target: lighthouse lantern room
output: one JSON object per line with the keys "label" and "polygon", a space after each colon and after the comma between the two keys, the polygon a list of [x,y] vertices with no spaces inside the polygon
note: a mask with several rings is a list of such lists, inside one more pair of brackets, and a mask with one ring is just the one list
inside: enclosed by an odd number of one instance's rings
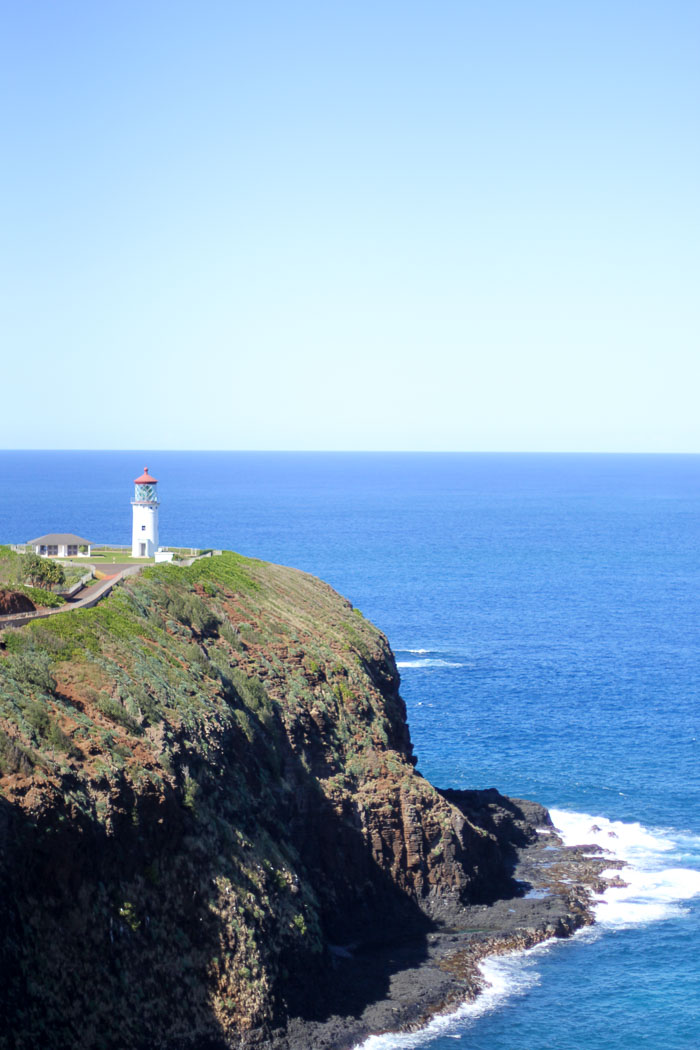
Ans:
{"label": "lighthouse lantern room", "polygon": [[134,497],[131,502],[133,514],[132,523],[132,558],[153,558],[159,545],[158,524],[158,513],[159,501],[157,491],[157,480],[150,475],[146,466],[143,474],[134,481],[135,488]]}

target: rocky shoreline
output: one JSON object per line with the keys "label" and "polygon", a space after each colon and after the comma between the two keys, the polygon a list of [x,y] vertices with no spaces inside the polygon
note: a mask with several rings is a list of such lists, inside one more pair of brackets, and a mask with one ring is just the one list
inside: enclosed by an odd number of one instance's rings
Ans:
{"label": "rocky shoreline", "polygon": [[[474,1000],[485,986],[478,964],[487,956],[528,949],[551,938],[566,938],[594,921],[593,898],[612,885],[625,885],[619,876],[603,876],[603,871],[620,869],[625,864],[594,845],[565,847],[542,806],[522,800],[508,800],[519,808],[530,831],[528,843],[517,848],[513,874],[521,895],[466,907],[439,923],[424,937],[399,939],[383,947],[359,944],[344,946],[335,959],[334,972],[325,993],[334,1001],[335,1011],[323,1021],[295,1020],[262,1045],[270,1050],[352,1050],[372,1034],[415,1031],[425,1027],[434,1015],[451,1013],[464,1003]],[[374,991],[381,991],[381,998],[374,997]]]}
{"label": "rocky shoreline", "polygon": [[156,566],[126,580],[92,610],[57,615],[0,634],[0,964],[0,1049],[142,1050],[349,1050],[370,1033],[420,1027],[435,1012],[451,1010],[480,991],[479,961],[486,955],[569,935],[592,920],[592,896],[611,860],[589,848],[565,850],[542,806],[505,798],[496,789],[460,791],[435,788],[417,771],[398,671],[388,640],[347,601],[312,576],[228,553],[186,567]]}

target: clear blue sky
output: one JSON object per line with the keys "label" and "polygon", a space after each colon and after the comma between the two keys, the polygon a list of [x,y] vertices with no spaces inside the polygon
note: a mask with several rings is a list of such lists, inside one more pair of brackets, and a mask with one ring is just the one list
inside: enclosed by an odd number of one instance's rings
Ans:
{"label": "clear blue sky", "polygon": [[700,6],[697,2],[466,0],[267,0],[36,1],[3,5],[0,38],[1,149],[0,180],[0,448],[130,448],[700,451],[700,116]]}

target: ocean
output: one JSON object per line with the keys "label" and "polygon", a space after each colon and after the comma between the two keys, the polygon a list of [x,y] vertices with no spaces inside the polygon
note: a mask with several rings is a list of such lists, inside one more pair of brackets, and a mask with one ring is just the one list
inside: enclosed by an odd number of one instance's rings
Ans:
{"label": "ocean", "polygon": [[133,452],[0,452],[0,541],[23,541],[48,531],[72,531],[95,542],[130,543],[132,481],[146,465],[160,482],[160,538],[165,545],[222,547],[301,568],[327,580],[385,632],[396,654],[420,771],[438,786],[489,787],[545,803],[568,842],[596,842],[628,861],[626,889],[611,890],[597,905],[598,924],[568,941],[546,944],[529,953],[488,960],[483,967],[488,986],[481,998],[416,1034],[372,1037],[363,1049],[567,1050],[696,1050],[700,1045],[700,779],[698,775],[700,668],[700,456]]}

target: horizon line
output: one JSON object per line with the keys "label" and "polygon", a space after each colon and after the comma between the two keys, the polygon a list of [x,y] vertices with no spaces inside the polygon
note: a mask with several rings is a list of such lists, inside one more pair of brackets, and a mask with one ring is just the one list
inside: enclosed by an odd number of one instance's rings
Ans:
{"label": "horizon line", "polygon": [[93,453],[137,453],[141,455],[155,453],[201,454],[246,454],[263,455],[267,454],[339,455],[452,455],[495,456],[499,455],[550,456],[699,456],[700,451],[682,450],[601,450],[581,449],[567,450],[545,449],[410,449],[377,449],[269,448],[159,448],[142,446],[138,448],[89,448],[83,447],[39,448],[0,448],[0,453],[42,453],[46,454],[70,452]]}

